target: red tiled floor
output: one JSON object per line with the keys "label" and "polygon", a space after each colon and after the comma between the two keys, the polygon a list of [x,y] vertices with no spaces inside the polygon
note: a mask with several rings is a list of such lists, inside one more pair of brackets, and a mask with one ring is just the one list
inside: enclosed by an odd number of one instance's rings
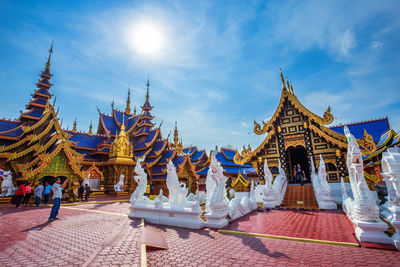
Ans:
{"label": "red tiled floor", "polygon": [[276,235],[313,239],[344,242],[357,243],[354,234],[354,228],[342,211],[313,211],[279,210],[273,210],[266,212],[253,212],[233,222],[223,229],[254,233]]}
{"label": "red tiled floor", "polygon": [[221,234],[217,232],[209,230],[191,230],[173,227],[153,226],[164,231],[165,231],[169,250],[151,250],[147,251],[147,258],[148,266],[261,266],[364,266],[396,266],[400,260],[400,253],[393,251],[371,249],[356,247],[349,247],[282,240],[255,237],[251,236],[229,235]]}

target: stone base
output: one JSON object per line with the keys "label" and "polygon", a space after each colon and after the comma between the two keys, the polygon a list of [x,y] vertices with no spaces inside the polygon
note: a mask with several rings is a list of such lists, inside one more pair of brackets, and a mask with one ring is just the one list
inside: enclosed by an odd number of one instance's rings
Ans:
{"label": "stone base", "polygon": [[264,201],[263,206],[265,208],[271,209],[276,207],[277,205],[278,207],[278,200],[274,200],[272,201]]}
{"label": "stone base", "polygon": [[106,194],[110,196],[121,197],[129,197],[129,192],[119,192],[111,191],[113,192],[109,192]]}
{"label": "stone base", "polygon": [[225,227],[229,223],[227,219],[227,213],[225,212],[223,213],[209,213],[205,214],[205,218],[207,219],[205,226],[211,228],[221,228]]}
{"label": "stone base", "polygon": [[318,200],[317,200],[319,208],[328,210],[333,209],[337,209],[337,205],[332,199],[331,201],[327,200],[320,200],[318,203]]}
{"label": "stone base", "polygon": [[176,226],[185,228],[196,229],[200,229],[204,226],[204,222],[201,218],[202,211],[200,207],[196,208],[184,207],[171,207],[169,203],[163,203],[160,207],[155,207],[154,204],[149,204],[135,203],[134,207],[130,207],[129,217],[134,218],[144,218],[146,222],[163,225]]}
{"label": "stone base", "polygon": [[355,232],[356,236],[357,239],[361,242],[377,243],[386,244],[393,244],[393,239],[383,232],[388,229],[388,225],[382,221],[378,222],[365,222],[357,220],[352,221],[356,226]]}

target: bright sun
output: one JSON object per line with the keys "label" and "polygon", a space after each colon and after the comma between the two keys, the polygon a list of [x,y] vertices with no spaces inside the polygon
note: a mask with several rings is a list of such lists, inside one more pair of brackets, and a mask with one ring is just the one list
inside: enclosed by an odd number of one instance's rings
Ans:
{"label": "bright sun", "polygon": [[129,34],[129,39],[134,48],[138,54],[142,54],[146,55],[155,56],[161,51],[165,42],[165,38],[161,29],[161,28],[149,23],[139,24],[134,26],[132,30]]}

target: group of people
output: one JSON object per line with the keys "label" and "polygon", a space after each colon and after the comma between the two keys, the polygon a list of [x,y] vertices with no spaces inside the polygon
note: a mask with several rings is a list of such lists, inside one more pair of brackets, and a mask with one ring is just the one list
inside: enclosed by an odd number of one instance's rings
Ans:
{"label": "group of people", "polygon": [[35,202],[36,206],[40,205],[41,196],[43,195],[44,199],[44,204],[48,206],[50,194],[52,187],[47,181],[44,185],[41,184],[38,186],[33,190],[32,189],[31,183],[27,182],[25,182],[19,186],[17,191],[16,194],[16,208],[20,207],[21,204],[25,206],[25,207],[28,206],[30,198],[34,193]]}
{"label": "group of people", "polygon": [[[25,182],[19,186],[16,195],[16,207],[18,208],[22,205],[26,207],[28,206],[32,195],[34,196],[35,204],[37,206],[39,206],[41,202],[43,195],[43,203],[48,206],[51,192],[53,192],[53,204],[54,206],[55,193],[54,186],[60,178],[56,178],[55,182],[52,187],[47,181],[43,184],[39,184],[34,190],[30,182]],[[83,201],[83,197],[85,197],[85,201],[88,201],[91,191],[89,184],[84,184],[86,185],[81,184],[78,189],[76,197],[81,201]],[[60,202],[64,199],[69,199],[68,194],[68,189],[66,188],[67,184],[61,188]]]}

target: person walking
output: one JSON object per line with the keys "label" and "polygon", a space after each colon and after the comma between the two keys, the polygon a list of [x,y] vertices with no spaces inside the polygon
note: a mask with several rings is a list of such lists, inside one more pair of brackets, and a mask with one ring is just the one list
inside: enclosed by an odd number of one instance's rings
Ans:
{"label": "person walking", "polygon": [[44,189],[43,185],[41,184],[39,184],[35,189],[34,191],[35,195],[35,202],[36,206],[39,206],[40,204],[41,197],[43,193]]}
{"label": "person walking", "polygon": [[52,189],[52,187],[46,180],[44,188],[44,201],[45,205],[48,205],[49,201],[50,193]]}
{"label": "person walking", "polygon": [[19,207],[25,196],[25,186],[26,182],[23,182],[18,188],[17,192],[16,193],[16,208],[20,208]]}
{"label": "person walking", "polygon": [[68,182],[68,178],[65,180],[63,184],[60,184],[61,182],[60,178],[58,176],[55,180],[55,184],[54,182],[52,189],[53,193],[53,204],[50,215],[49,220],[50,221],[58,220],[59,218],[57,217],[60,206],[61,201],[62,197],[62,189],[65,188]]}
{"label": "person walking", "polygon": [[25,186],[25,194],[23,202],[26,208],[28,205],[28,203],[32,194],[32,190],[31,183],[28,182]]}
{"label": "person walking", "polygon": [[296,180],[301,183],[301,186],[303,186],[305,174],[303,170],[301,168],[300,164],[297,164],[296,173]]}
{"label": "person walking", "polygon": [[81,203],[83,201],[83,197],[85,189],[83,185],[81,184],[78,189],[78,200],[79,198]]}
{"label": "person walking", "polygon": [[87,203],[90,193],[91,193],[91,189],[89,185],[87,183],[85,186],[85,200]]}

